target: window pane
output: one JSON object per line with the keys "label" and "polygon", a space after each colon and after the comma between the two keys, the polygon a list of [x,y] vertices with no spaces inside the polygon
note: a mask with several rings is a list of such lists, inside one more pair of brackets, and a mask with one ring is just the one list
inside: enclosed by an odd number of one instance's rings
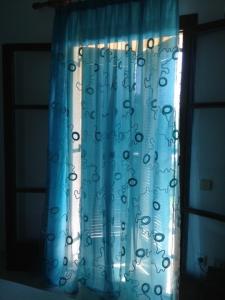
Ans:
{"label": "window pane", "polygon": [[218,109],[199,109],[195,110],[194,117],[192,143],[191,165],[190,184],[190,207],[211,211],[222,214],[225,214],[225,188],[224,190],[225,182],[225,160],[224,156],[225,150],[225,109],[220,108]]}
{"label": "window pane", "polygon": [[19,193],[17,195],[17,240],[19,241],[36,240],[40,240],[41,236],[41,231],[43,223],[43,218],[45,199],[45,194]]}
{"label": "window pane", "polygon": [[50,52],[46,51],[35,51],[33,52],[17,52],[15,56],[15,100],[16,104],[48,104],[49,84],[49,76],[50,56]]}
{"label": "window pane", "polygon": [[46,186],[47,160],[47,151],[48,111],[41,111],[25,110],[23,111],[16,111],[16,124],[15,122],[16,130],[16,181],[17,187],[42,187]]}
{"label": "window pane", "polygon": [[206,102],[221,101],[225,101],[225,91],[224,87],[225,69],[225,30],[215,32],[200,34],[197,39],[196,67],[195,90],[195,102]]}
{"label": "window pane", "polygon": [[[225,262],[225,224],[221,222],[191,214],[189,216],[188,237],[187,258],[187,262],[186,267],[189,274],[195,277],[200,277],[205,275],[209,266],[222,267]],[[197,262],[199,257],[204,258],[202,263]]]}

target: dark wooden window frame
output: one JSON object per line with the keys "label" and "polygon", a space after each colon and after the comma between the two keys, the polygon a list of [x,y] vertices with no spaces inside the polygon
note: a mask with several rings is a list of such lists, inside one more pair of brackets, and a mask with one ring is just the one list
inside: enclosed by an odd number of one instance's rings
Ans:
{"label": "dark wooden window frame", "polygon": [[[3,78],[3,96],[4,126],[4,145],[5,167],[5,209],[6,231],[6,255],[7,269],[12,270],[25,270],[30,268],[29,259],[34,251],[33,256],[36,255],[40,247],[40,243],[18,243],[16,240],[16,234],[15,234],[17,226],[16,221],[16,194],[20,192],[27,193],[46,193],[46,188],[28,187],[20,188],[16,187],[16,154],[15,131],[15,110],[22,109],[47,110],[49,105],[21,105],[15,104],[15,89],[14,85],[15,81],[14,75],[15,65],[15,53],[29,51],[29,52],[38,51],[50,51],[52,45],[48,44],[6,44],[2,46]],[[24,261],[19,261],[17,257],[24,254],[27,258],[24,257]]]}
{"label": "dark wooden window frame", "polygon": [[181,221],[181,232],[180,275],[179,297],[181,300],[185,299],[186,287],[187,289],[186,280],[187,276],[186,271],[187,246],[188,238],[188,218],[189,214],[205,217],[214,220],[225,222],[225,215],[220,214],[204,210],[192,208],[189,203],[190,203],[189,191],[190,183],[191,146],[192,142],[192,134],[193,114],[195,109],[220,108],[225,108],[225,98],[223,102],[208,102],[194,103],[194,84],[196,57],[196,52],[197,36],[200,34],[225,29],[225,21],[224,19],[202,24],[198,24],[198,16],[196,15],[184,16],[183,23],[181,21],[181,28],[183,31],[183,57],[182,70],[181,93],[180,118],[180,187]]}
{"label": "dark wooden window frame", "polygon": [[198,22],[198,15],[195,14],[184,16],[179,28],[183,31],[183,48],[182,67],[181,84],[180,107],[180,158],[179,162],[180,168],[180,198],[181,220],[181,231],[180,254],[180,268],[179,291],[179,299],[183,299],[185,273],[186,257],[187,235],[188,224],[187,221],[187,214],[185,214],[186,203],[188,203],[188,196],[189,178],[190,172],[189,167],[190,163],[191,127],[192,114],[191,107],[193,100],[193,95],[195,63],[196,37],[196,30]]}

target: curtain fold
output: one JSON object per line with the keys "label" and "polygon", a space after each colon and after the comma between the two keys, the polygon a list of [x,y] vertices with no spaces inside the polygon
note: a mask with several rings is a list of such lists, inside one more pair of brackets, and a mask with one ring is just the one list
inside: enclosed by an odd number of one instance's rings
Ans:
{"label": "curtain fold", "polygon": [[46,274],[52,284],[57,285],[70,292],[76,292],[81,284],[101,294],[121,299],[175,299],[177,294],[177,283],[179,274],[179,178],[177,165],[179,150],[179,106],[175,98],[176,67],[178,48],[178,17],[177,0],[143,0],[77,11],[71,6],[56,11],[53,37],[49,135],[49,179],[46,236]]}

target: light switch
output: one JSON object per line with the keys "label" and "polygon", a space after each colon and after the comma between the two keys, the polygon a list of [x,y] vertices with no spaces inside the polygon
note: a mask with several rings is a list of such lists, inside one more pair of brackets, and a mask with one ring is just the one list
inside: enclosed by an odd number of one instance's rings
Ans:
{"label": "light switch", "polygon": [[201,179],[200,182],[200,190],[209,191],[213,189],[213,181],[210,179]]}

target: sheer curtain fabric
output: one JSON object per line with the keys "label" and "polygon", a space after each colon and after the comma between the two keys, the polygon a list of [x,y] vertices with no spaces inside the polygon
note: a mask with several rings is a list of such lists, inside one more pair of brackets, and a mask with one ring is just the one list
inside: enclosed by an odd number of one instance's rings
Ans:
{"label": "sheer curtain fabric", "polygon": [[179,221],[178,172],[177,166],[179,130],[178,125],[178,107],[175,96],[176,65],[178,49],[178,23],[177,2],[173,0],[148,0],[110,5],[77,11],[72,5],[56,10],[53,38],[51,89],[50,101],[49,160],[49,185],[47,215],[47,223],[45,232],[46,244],[46,274],[51,283],[71,292],[76,292],[82,284],[100,294],[119,299],[176,299],[179,258],[177,243],[179,242]]}

